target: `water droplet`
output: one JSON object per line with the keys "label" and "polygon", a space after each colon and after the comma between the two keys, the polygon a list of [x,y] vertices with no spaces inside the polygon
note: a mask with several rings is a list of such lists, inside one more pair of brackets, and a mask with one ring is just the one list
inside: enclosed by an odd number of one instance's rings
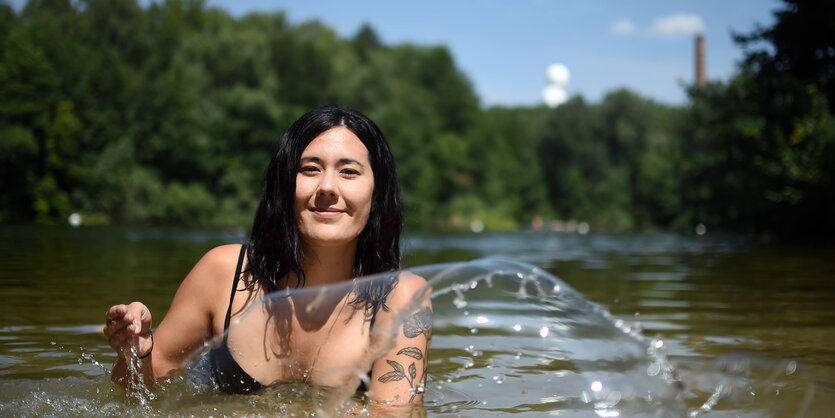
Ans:
{"label": "water droplet", "polygon": [[502,375],[494,375],[492,379],[498,384],[502,384],[504,380],[504,376]]}
{"label": "water droplet", "polygon": [[474,289],[476,288],[478,284],[477,280],[472,280],[469,285],[470,289]]}
{"label": "water droplet", "polygon": [[797,365],[796,361],[792,360],[787,363],[786,368],[786,374],[789,375],[795,373],[797,369]]}
{"label": "water droplet", "polygon": [[476,319],[476,322],[480,324],[484,324],[488,323],[488,318],[484,316],[479,315]]}
{"label": "water droplet", "polygon": [[517,331],[517,332],[522,330],[522,326],[519,324],[515,324],[513,327],[514,330]]}
{"label": "water droplet", "polygon": [[593,381],[595,382],[592,382],[590,387],[592,391],[597,392],[601,391],[603,387],[603,386],[602,382],[598,381]]}
{"label": "water droplet", "polygon": [[662,348],[664,345],[664,344],[663,340],[660,340],[660,339],[655,342],[655,348],[658,349]]}
{"label": "water droplet", "polygon": [[606,397],[606,402],[608,405],[608,407],[613,407],[621,401],[622,397],[621,391],[613,390]]}
{"label": "water droplet", "polygon": [[456,296],[453,300],[453,304],[459,309],[462,309],[467,306],[467,303],[464,295],[459,288],[455,287],[453,290]]}
{"label": "water droplet", "polygon": [[520,359],[522,355],[522,353],[521,352],[517,352],[515,356],[516,359]]}
{"label": "water droplet", "polygon": [[658,375],[661,369],[661,365],[658,363],[652,363],[647,369],[647,375],[652,377]]}
{"label": "water droplet", "polygon": [[559,293],[561,290],[561,286],[559,285],[554,285],[553,290],[554,293]]}
{"label": "water droplet", "polygon": [[471,335],[472,333],[473,335],[478,333],[478,329],[474,328],[471,328],[470,331]]}
{"label": "water droplet", "polygon": [[548,327],[546,326],[541,329],[539,333],[542,338],[544,338],[548,336],[549,332],[550,332]]}

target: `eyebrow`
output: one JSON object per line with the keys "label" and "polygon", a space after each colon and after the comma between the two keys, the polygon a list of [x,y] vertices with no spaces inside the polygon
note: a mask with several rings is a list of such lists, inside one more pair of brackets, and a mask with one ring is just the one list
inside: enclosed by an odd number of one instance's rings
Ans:
{"label": "eyebrow", "polygon": [[[355,159],[349,158],[342,158],[338,160],[338,165],[355,164],[365,169],[365,165],[359,161]],[[321,158],[314,156],[301,156],[301,162],[312,162],[316,163],[321,164],[322,162]]]}

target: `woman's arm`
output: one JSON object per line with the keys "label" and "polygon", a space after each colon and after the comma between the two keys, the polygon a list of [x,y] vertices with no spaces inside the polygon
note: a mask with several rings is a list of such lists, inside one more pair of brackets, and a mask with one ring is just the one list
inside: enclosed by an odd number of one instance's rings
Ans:
{"label": "woman's arm", "polygon": [[[398,283],[392,291],[387,302],[389,311],[379,311],[376,326],[375,338],[394,338],[394,346],[373,363],[368,396],[372,404],[379,406],[403,406],[422,405],[426,382],[429,349],[432,332],[432,307],[425,278],[408,273],[402,273]],[[417,293],[422,293],[422,299],[414,300]]]}
{"label": "woman's arm", "polygon": [[[186,356],[214,334],[212,323],[221,295],[231,290],[232,278],[240,245],[227,245],[210,250],[198,262],[180,285],[165,317],[151,336],[152,315],[146,306],[138,301],[127,305],[116,305],[107,310],[104,331],[109,343],[118,356],[112,372],[112,380],[126,387],[131,377],[127,361],[132,362],[139,374],[132,376],[135,383],[140,381],[148,386],[158,378],[179,367]],[[131,355],[132,346],[137,355]]]}

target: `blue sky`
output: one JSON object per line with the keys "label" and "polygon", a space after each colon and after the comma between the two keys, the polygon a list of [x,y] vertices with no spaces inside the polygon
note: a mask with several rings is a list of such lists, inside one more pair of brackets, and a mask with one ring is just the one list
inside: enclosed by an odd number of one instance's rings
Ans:
{"label": "blue sky", "polygon": [[[450,48],[458,66],[472,82],[484,105],[534,105],[542,102],[542,92],[547,85],[546,68],[553,63],[562,63],[570,70],[570,80],[564,90],[570,96],[579,94],[596,103],[612,89],[627,87],[647,97],[669,104],[683,104],[687,100],[682,83],[692,83],[694,76],[694,35],[698,30],[706,35],[706,74],[710,80],[727,80],[736,70],[743,53],[732,41],[731,31],[749,33],[757,23],[770,27],[774,20],[772,12],[783,4],[776,0],[608,0],[425,0],[408,2],[372,0],[207,0],[209,5],[222,8],[237,16],[252,12],[284,11],[293,23],[314,19],[320,20],[344,36],[352,36],[364,22],[371,24],[385,43],[444,44]],[[18,8],[25,0],[10,0]]]}
{"label": "blue sky", "polygon": [[643,95],[668,104],[684,104],[687,99],[681,84],[693,82],[694,31],[702,31],[706,38],[706,62],[708,78],[726,80],[734,72],[743,52],[731,41],[731,30],[747,34],[759,23],[768,26],[774,21],[772,12],[783,4],[775,0],[703,0],[699,1],[653,0],[618,1],[499,0],[427,0],[407,2],[356,0],[272,0],[209,0],[210,5],[223,8],[237,16],[250,12],[283,10],[292,23],[317,18],[344,36],[352,36],[364,21],[370,24],[385,43],[445,44],[450,48],[458,66],[469,78],[485,105],[530,105],[542,102],[542,92],[548,81],[545,71],[550,63],[560,62],[570,69],[570,81],[565,89],[569,95],[579,94],[596,103],[609,91],[619,87],[627,87]]}

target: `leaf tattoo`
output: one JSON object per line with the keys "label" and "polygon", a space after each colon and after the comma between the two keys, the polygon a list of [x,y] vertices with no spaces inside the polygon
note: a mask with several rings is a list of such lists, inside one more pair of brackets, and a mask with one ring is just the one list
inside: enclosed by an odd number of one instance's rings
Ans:
{"label": "leaf tattoo", "polygon": [[421,350],[416,347],[407,347],[397,352],[397,355],[405,355],[414,358],[418,360],[422,360],[423,359],[423,355],[421,351]]}
{"label": "leaf tattoo", "polygon": [[378,378],[378,381],[385,383],[393,381],[398,381],[404,379],[405,377],[403,366],[397,362],[392,360],[386,360],[387,362],[394,370],[384,374]]}
{"label": "leaf tattoo", "polygon": [[423,368],[423,382],[416,380],[417,374],[417,368],[415,362],[411,362],[408,368],[408,375],[406,375],[403,365],[397,361],[386,359],[386,362],[391,366],[393,370],[378,377],[378,381],[384,383],[406,379],[411,389],[412,394],[409,401],[411,403],[418,394],[423,392],[423,385],[425,384],[427,360],[422,351],[418,347],[410,346],[397,351],[397,355],[404,355],[413,358],[422,362]]}
{"label": "leaf tattoo", "polygon": [[393,367],[398,373],[402,375],[404,372],[403,366],[398,363],[398,362],[390,360],[387,360],[387,363]]}
{"label": "leaf tattoo", "polygon": [[[417,395],[423,393],[427,375],[426,372],[428,359],[424,354],[422,350],[415,346],[409,346],[399,350],[396,355],[409,357],[421,362],[423,367],[422,375],[422,379],[417,380],[417,369],[416,362],[412,362],[408,367],[408,376],[406,370],[400,362],[394,360],[386,359],[386,361],[393,369],[376,379],[382,383],[386,383],[396,381],[406,380],[410,387],[411,396],[409,402],[411,403]],[[427,346],[432,332],[432,310],[426,307],[423,307],[406,319],[403,324],[403,333],[406,338],[415,338],[423,334],[427,339]]]}
{"label": "leaf tattoo", "polygon": [[383,383],[387,383],[393,381],[397,381],[402,380],[405,376],[395,371],[391,371],[379,377],[378,380],[379,381]]}
{"label": "leaf tattoo", "polygon": [[414,338],[422,334],[426,335],[427,339],[431,337],[432,319],[432,312],[428,307],[423,307],[417,312],[405,320],[403,327],[404,335],[409,338]]}

